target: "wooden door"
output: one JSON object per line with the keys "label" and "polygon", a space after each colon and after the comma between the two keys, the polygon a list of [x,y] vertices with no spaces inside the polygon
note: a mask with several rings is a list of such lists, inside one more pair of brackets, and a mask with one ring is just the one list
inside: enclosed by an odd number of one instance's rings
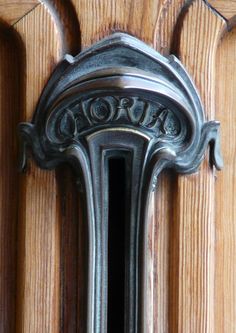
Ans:
{"label": "wooden door", "polygon": [[17,146],[17,124],[21,121],[30,121],[43,88],[56,65],[65,53],[75,55],[98,40],[116,31],[124,31],[141,39],[164,55],[175,54],[182,62],[192,77],[199,91],[208,120],[216,119],[221,122],[222,148],[225,168],[220,173],[209,167],[208,155],[198,173],[188,176],[180,176],[167,171],[160,177],[157,190],[153,194],[149,206],[147,267],[148,271],[148,287],[145,291],[144,333],[236,333],[236,260],[236,210],[234,200],[236,194],[235,161],[236,137],[236,93],[236,31],[234,27],[236,11],[236,2],[232,0],[171,0],[44,0],[0,0],[0,116],[0,197],[0,333],[63,333],[86,332],[87,238],[87,226],[83,206],[84,196],[75,188],[73,174],[68,166],[63,166],[54,171],[41,171],[31,160],[25,173],[18,173],[19,150]]}

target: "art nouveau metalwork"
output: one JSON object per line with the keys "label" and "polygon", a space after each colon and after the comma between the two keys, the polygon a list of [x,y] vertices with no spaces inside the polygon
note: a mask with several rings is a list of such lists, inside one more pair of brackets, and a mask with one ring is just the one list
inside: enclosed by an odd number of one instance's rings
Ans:
{"label": "art nouveau metalwork", "polygon": [[201,102],[193,83],[178,59],[173,56],[165,58],[142,42],[126,34],[116,33],[94,45],[74,58],[68,55],[56,68],[42,94],[32,122],[19,124],[24,148],[22,166],[24,168],[26,157],[25,148],[31,147],[34,158],[40,167],[49,169],[54,168],[63,161],[72,164],[86,191],[89,234],[89,247],[88,324],[87,333],[107,333],[107,273],[108,211],[108,161],[112,158],[124,158],[126,167],[129,212],[126,256],[125,305],[125,317],[124,332],[137,333],[141,330],[142,296],[142,274],[144,264],[142,251],[145,240],[147,202],[151,191],[155,188],[158,176],[164,168],[170,168],[181,173],[191,173],[197,170],[209,141],[211,145],[211,159],[216,168],[220,169],[222,164],[219,152],[218,131],[219,123],[212,121],[206,122]]}

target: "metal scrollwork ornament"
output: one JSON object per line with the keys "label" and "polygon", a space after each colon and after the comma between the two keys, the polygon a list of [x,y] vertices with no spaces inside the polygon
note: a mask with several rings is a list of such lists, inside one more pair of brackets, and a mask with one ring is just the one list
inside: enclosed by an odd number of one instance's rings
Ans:
{"label": "metal scrollwork ornament", "polygon": [[123,331],[136,333],[140,331],[141,292],[142,260],[142,247],[146,220],[148,199],[157,182],[158,176],[164,168],[170,168],[180,173],[191,173],[197,170],[203,158],[207,145],[211,142],[211,160],[218,170],[223,166],[219,149],[218,122],[212,121],[206,122],[202,105],[194,84],[177,58],[172,55],[166,58],[139,40],[126,34],[115,33],[92,46],[75,57],[67,55],[57,67],[47,84],[39,101],[32,123],[20,123],[20,133],[23,144],[22,168],[26,161],[26,148],[30,147],[37,163],[41,168],[51,169],[63,162],[70,163],[80,178],[86,191],[89,235],[89,251],[88,316],[87,333],[107,333],[107,244],[108,222],[107,204],[108,198],[108,169],[107,162],[110,158],[119,157],[124,158],[129,172],[130,187],[129,214],[129,229],[126,265],[127,276],[125,290],[125,327]]}

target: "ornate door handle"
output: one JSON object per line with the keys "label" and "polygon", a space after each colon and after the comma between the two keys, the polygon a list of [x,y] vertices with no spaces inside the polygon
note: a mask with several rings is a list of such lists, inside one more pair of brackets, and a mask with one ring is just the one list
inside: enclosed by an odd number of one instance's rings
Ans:
{"label": "ornate door handle", "polygon": [[211,142],[211,159],[218,170],[223,164],[220,155],[218,133],[219,123],[214,121],[205,122],[203,109],[196,88],[181,64],[174,56],[164,57],[137,39],[126,34],[116,33],[94,45],[75,57],[67,55],[57,67],[46,86],[39,101],[32,123],[20,123],[20,131],[24,148],[22,162],[22,169],[26,161],[25,147],[31,147],[35,159],[40,167],[49,169],[54,168],[62,162],[70,163],[80,177],[86,193],[89,234],[89,251],[88,316],[87,333],[107,333],[108,263],[108,239],[109,209],[109,160],[118,159],[123,160],[126,195],[126,231],[124,303],[124,333],[141,331],[142,311],[142,276],[145,265],[143,247],[146,240],[146,231],[145,226],[148,197],[154,188],[159,174],[165,168],[170,168],[182,173],[190,173],[196,171],[203,158],[207,144]]}

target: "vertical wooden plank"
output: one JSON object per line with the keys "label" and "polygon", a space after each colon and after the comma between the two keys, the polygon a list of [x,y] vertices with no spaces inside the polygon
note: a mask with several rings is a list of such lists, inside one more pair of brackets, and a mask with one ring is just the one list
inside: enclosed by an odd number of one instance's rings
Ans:
{"label": "vertical wooden plank", "polygon": [[[21,196],[20,217],[21,223],[19,233],[19,260],[18,327],[19,332],[62,332],[71,333],[81,329],[83,332],[86,319],[86,282],[84,276],[86,272],[86,239],[80,202],[74,185],[75,181],[70,170],[59,171],[57,178],[54,171],[44,172],[31,163],[26,175],[22,177],[21,186]],[[26,113],[21,117],[24,121],[32,118],[37,101],[48,78],[65,51],[74,54],[80,50],[80,38],[79,25],[72,4],[60,0],[52,2],[46,1],[14,25],[16,29],[20,34],[26,47]],[[35,256],[26,256],[32,252]],[[83,231],[83,237],[79,234]]]}
{"label": "vertical wooden plank", "polygon": [[16,236],[18,193],[17,151],[17,136],[16,129],[19,117],[20,109],[20,87],[22,82],[20,78],[22,63],[22,54],[20,46],[13,31],[8,28],[1,25],[0,30],[0,125],[0,198],[0,332],[8,333],[15,332],[15,310],[16,288]]}
{"label": "vertical wooden plank", "polygon": [[59,236],[59,226],[57,222],[57,212],[55,184],[55,178],[48,172],[43,172],[31,164],[27,173],[22,177],[21,186],[20,224],[18,232],[19,241],[18,276],[17,332],[50,332],[59,330]]}
{"label": "vertical wooden plank", "polygon": [[186,1],[182,0],[175,0],[171,1],[159,0],[141,0],[137,2],[132,0],[120,0],[116,1],[108,0],[92,0],[86,1],[72,0],[76,10],[79,19],[82,37],[81,42],[83,48],[89,46],[94,42],[116,31],[122,31],[138,37],[147,43],[154,46],[157,50],[169,49],[172,34],[178,14]]}
{"label": "vertical wooden plank", "polygon": [[[87,301],[87,228],[87,222],[84,216],[85,211],[85,207],[82,196],[76,187],[76,181],[71,168],[62,166],[56,171],[56,175],[58,199],[58,221],[61,233],[60,240],[60,331],[65,333],[82,332],[86,330],[87,315],[86,311]],[[56,25],[60,42],[60,51],[62,56],[66,53],[76,55],[79,53],[81,46],[80,28],[78,19],[72,3],[67,0],[55,0],[53,1],[45,1],[45,5]]]}
{"label": "vertical wooden plank", "polygon": [[80,23],[81,33],[81,43],[83,48],[89,46],[94,42],[115,31],[125,31],[137,36],[147,42],[151,44],[153,43],[153,38],[154,28],[157,20],[160,7],[163,1],[153,0],[143,0],[139,1],[138,6],[133,0],[120,0],[116,1],[108,0],[92,0],[86,1],[72,0],[75,6]]}
{"label": "vertical wooden plank", "polygon": [[[21,177],[20,200],[19,212],[20,220],[18,232],[19,245],[18,270],[18,296],[17,319],[17,332],[44,333],[59,332],[60,328],[59,307],[59,290],[60,234],[58,220],[58,208],[55,173],[41,170],[31,163],[26,174]],[[57,34],[57,30],[51,16],[42,4],[20,20],[14,27],[21,36],[26,51],[25,58],[25,112],[20,120],[31,120],[37,101],[45,83],[59,58],[60,48],[60,41]]]}
{"label": "vertical wooden plank", "polygon": [[236,80],[235,76],[236,66],[236,29],[227,34],[221,43],[217,52],[216,71],[216,87],[217,91],[216,98],[217,111],[216,114],[221,123],[222,148],[224,160],[224,171],[217,175],[217,180],[215,189],[216,193],[216,265],[215,288],[215,316],[216,320],[215,331],[217,333],[225,332],[232,333],[236,331],[236,308],[235,304],[236,300],[236,264],[235,260],[236,252],[236,207],[235,203],[236,187],[235,169],[236,158],[235,154],[236,148],[236,133],[235,129],[236,119],[236,112],[235,108],[236,102]]}
{"label": "vertical wooden plank", "polygon": [[[178,303],[174,306],[178,307],[178,320],[171,325],[171,332],[215,332],[214,321],[214,265],[215,225],[214,201],[215,199],[215,179],[214,172],[210,170],[207,159],[198,174],[187,177],[179,177],[176,206],[176,215],[179,225],[178,257],[179,273],[176,277],[178,280]],[[215,119],[215,63],[216,51],[220,35],[225,25],[225,21],[215,13],[202,1],[196,0],[189,8],[182,22],[182,28],[179,33],[179,46],[178,53],[182,62],[186,67],[197,86],[205,108],[207,119]]]}

